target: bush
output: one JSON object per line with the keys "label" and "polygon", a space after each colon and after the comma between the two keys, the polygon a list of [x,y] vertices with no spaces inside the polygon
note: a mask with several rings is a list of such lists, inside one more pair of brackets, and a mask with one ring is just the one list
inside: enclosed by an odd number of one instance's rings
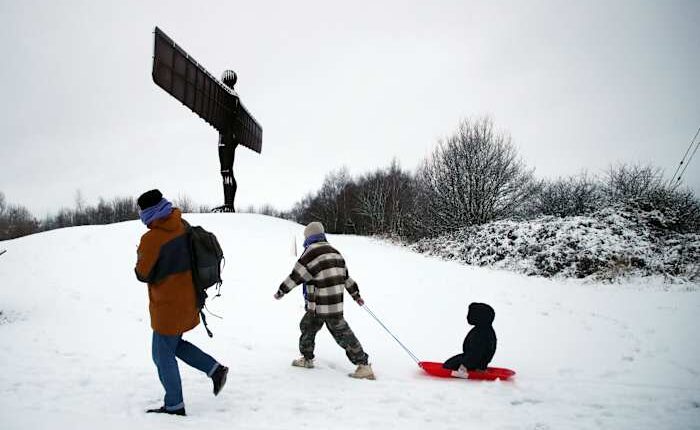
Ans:
{"label": "bush", "polygon": [[527,168],[519,158],[509,136],[494,130],[493,122],[488,117],[473,121],[464,120],[460,124],[457,132],[440,143],[429,158],[425,160],[417,175],[417,198],[415,215],[417,236],[431,236],[515,215],[531,195],[534,189],[533,171]]}
{"label": "bush", "polygon": [[590,214],[600,207],[603,198],[600,184],[586,173],[552,181],[543,181],[539,182],[528,205],[527,216],[533,216],[550,215],[562,217]]}

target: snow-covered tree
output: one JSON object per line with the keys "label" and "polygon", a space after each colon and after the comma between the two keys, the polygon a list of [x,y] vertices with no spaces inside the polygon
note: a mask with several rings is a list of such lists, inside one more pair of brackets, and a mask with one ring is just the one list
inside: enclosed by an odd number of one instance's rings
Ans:
{"label": "snow-covered tree", "polygon": [[417,175],[418,197],[416,208],[417,227],[425,234],[432,235],[511,216],[532,193],[533,170],[527,168],[518,155],[509,135],[495,130],[493,122],[489,117],[475,120],[463,120],[455,133],[439,143],[432,154],[424,162]]}

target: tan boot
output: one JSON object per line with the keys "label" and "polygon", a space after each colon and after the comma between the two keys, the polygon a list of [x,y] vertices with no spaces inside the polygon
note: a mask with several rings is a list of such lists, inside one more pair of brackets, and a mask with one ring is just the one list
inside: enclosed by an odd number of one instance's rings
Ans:
{"label": "tan boot", "polygon": [[375,380],[375,376],[372,369],[370,364],[365,365],[359,364],[355,372],[348,375],[353,378]]}
{"label": "tan boot", "polygon": [[309,368],[314,368],[313,359],[308,359],[302,356],[302,357],[299,358],[294,360],[293,359],[292,366],[298,367]]}

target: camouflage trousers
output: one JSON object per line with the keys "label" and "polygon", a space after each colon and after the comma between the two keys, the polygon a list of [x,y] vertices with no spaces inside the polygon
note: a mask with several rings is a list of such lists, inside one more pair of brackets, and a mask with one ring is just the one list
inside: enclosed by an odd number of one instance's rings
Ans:
{"label": "camouflage trousers", "polygon": [[349,360],[356,365],[368,363],[368,356],[364,351],[360,343],[343,317],[320,317],[307,311],[300,322],[301,335],[299,341],[299,349],[302,355],[308,359],[314,359],[315,338],[317,333],[325,324],[334,339],[339,346],[344,349]]}

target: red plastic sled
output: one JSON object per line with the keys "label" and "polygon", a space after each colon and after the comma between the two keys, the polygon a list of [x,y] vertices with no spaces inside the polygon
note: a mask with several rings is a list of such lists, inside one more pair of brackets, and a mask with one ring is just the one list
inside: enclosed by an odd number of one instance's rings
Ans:
{"label": "red plastic sled", "polygon": [[446,378],[451,377],[455,377],[464,379],[481,380],[507,380],[516,374],[514,371],[506,368],[489,367],[484,371],[469,371],[465,373],[461,373],[447,369],[442,367],[443,363],[433,362],[418,362],[419,366],[427,373],[433,376]]}

